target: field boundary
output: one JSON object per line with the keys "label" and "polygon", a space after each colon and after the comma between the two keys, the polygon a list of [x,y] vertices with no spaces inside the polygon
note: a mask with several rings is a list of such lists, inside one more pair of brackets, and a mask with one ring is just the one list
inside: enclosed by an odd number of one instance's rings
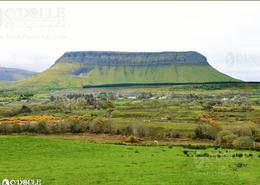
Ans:
{"label": "field boundary", "polygon": [[260,85],[260,82],[198,82],[200,83],[194,82],[189,82],[185,83],[127,83],[113,84],[109,84],[91,85],[86,85],[82,87],[85,88],[103,88],[120,87],[136,87],[153,86],[167,86],[176,85],[174,86],[181,85],[230,85],[228,84],[233,85],[250,84],[255,84]]}

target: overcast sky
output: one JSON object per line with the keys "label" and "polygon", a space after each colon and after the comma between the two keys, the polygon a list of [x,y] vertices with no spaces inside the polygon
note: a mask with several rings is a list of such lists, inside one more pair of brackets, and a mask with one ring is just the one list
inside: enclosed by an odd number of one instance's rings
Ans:
{"label": "overcast sky", "polygon": [[260,81],[260,2],[225,2],[218,2],[0,2],[0,66],[21,68],[36,71],[42,71],[50,67],[65,51],[87,51],[91,50],[114,51],[197,51],[206,56],[210,64],[222,72],[243,80],[254,81]]}

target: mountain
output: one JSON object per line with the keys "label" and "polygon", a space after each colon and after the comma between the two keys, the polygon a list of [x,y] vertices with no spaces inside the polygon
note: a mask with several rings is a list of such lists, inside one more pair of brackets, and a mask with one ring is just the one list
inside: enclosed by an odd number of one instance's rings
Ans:
{"label": "mountain", "polygon": [[179,83],[214,82],[232,82],[237,80],[222,73],[211,67],[204,56],[197,52],[113,52],[86,51],[82,52],[67,52],[56,61],[54,65],[44,72],[40,73],[17,84],[21,87],[30,87],[47,88],[51,89],[56,88],[62,88],[81,87],[85,85],[117,84],[126,83]]}
{"label": "mountain", "polygon": [[24,70],[19,69],[11,68],[0,67],[0,81],[13,81],[22,80],[31,76],[36,73],[30,71]]}

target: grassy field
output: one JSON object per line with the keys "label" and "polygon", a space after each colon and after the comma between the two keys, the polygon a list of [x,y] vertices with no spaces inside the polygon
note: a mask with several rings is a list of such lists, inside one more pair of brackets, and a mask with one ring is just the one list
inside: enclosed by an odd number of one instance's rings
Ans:
{"label": "grassy field", "polygon": [[0,136],[0,178],[17,179],[41,179],[43,184],[60,185],[89,184],[94,185],[99,184],[110,185],[160,185],[197,185],[218,184],[235,185],[259,185],[260,173],[260,153],[255,151],[251,151],[207,148],[209,149],[190,149],[179,147],[153,146],[148,147],[142,146],[134,146],[99,144],[89,143],[89,141],[51,138],[41,138],[34,136]]}

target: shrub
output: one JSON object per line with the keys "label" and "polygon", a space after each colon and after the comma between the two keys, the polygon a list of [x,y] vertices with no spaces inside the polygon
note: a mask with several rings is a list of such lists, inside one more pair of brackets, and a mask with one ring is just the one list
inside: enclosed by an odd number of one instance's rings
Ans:
{"label": "shrub", "polygon": [[144,127],[140,125],[134,125],[133,127],[132,125],[133,134],[136,136],[142,137],[148,135],[149,135],[148,132],[148,130]]}
{"label": "shrub", "polygon": [[148,136],[155,136],[156,134],[155,135],[155,130],[154,128],[150,128],[142,125],[131,125],[130,128],[132,130],[131,133],[135,136],[141,137]]}
{"label": "shrub", "polygon": [[30,108],[24,105],[23,105],[19,111],[19,114],[27,113],[31,113],[32,111]]}
{"label": "shrub", "polygon": [[37,125],[29,122],[26,122],[28,123],[21,124],[21,130],[22,132],[37,133],[36,126]]}
{"label": "shrub", "polygon": [[42,134],[46,134],[49,133],[48,126],[47,128],[47,123],[45,121],[41,121],[37,123],[36,124],[35,131],[38,133]]}
{"label": "shrub", "polygon": [[49,99],[52,103],[53,102],[57,99],[53,96],[50,96]]}
{"label": "shrub", "polygon": [[119,126],[115,128],[114,127],[113,133],[117,134],[118,135],[127,135],[125,136],[133,135],[132,128],[129,126],[120,126],[122,125]]}
{"label": "shrub", "polygon": [[192,139],[196,139],[196,135],[195,132],[189,132],[187,135],[188,138]]}
{"label": "shrub", "polygon": [[215,141],[217,145],[222,146],[232,146],[232,142],[237,138],[237,135],[236,135],[232,132],[228,130],[224,130],[226,131],[221,131],[219,132]]}
{"label": "shrub", "polygon": [[0,133],[3,134],[8,134],[12,133],[12,124],[4,123],[0,123]]}
{"label": "shrub", "polygon": [[186,155],[188,155],[188,152],[190,151],[185,150],[182,152]]}
{"label": "shrub", "polygon": [[114,108],[114,106],[112,102],[108,100],[101,100],[103,101],[98,101],[97,106],[97,108],[102,109]]}
{"label": "shrub", "polygon": [[124,141],[132,143],[137,143],[138,141],[138,139],[134,136],[128,136],[130,137],[126,137],[128,138]]}
{"label": "shrub", "polygon": [[93,120],[90,125],[90,131],[96,133],[111,133],[112,131],[111,124],[109,122],[105,121],[104,120],[100,118],[97,118]]}
{"label": "shrub", "polygon": [[167,132],[164,134],[164,136],[174,138],[180,138],[181,134],[177,131],[171,130]]}
{"label": "shrub", "polygon": [[217,129],[214,127],[210,125],[202,124],[203,125],[199,125],[195,130],[195,132],[196,138],[205,139],[215,139],[217,134]]}
{"label": "shrub", "polygon": [[238,168],[246,167],[247,165],[247,164],[239,162],[240,163],[238,163],[234,165]]}
{"label": "shrub", "polygon": [[58,133],[56,134],[61,133],[66,133],[70,131],[69,125],[68,122],[63,121],[63,122],[52,123],[50,127],[50,132],[53,133]]}
{"label": "shrub", "polygon": [[233,133],[239,136],[248,136],[252,137],[253,135],[252,129],[248,127],[243,127],[239,128],[233,128],[232,131]]}
{"label": "shrub", "polygon": [[12,132],[15,133],[21,133],[22,131],[21,126],[18,124],[13,123],[12,126]]}
{"label": "shrub", "polygon": [[252,134],[254,138],[254,139],[256,142],[260,142],[260,127],[253,127],[252,130]]}
{"label": "shrub", "polygon": [[208,111],[212,110],[214,105],[210,102],[207,103],[203,105],[202,104],[203,109]]}
{"label": "shrub", "polygon": [[255,146],[254,139],[253,141],[252,137],[246,136],[243,136],[239,137],[233,141],[233,143],[234,147],[244,149],[253,149]]}
{"label": "shrub", "polygon": [[35,95],[31,93],[26,93],[24,94],[20,94],[19,100],[25,100],[29,99]]}
{"label": "shrub", "polygon": [[74,133],[83,133],[89,130],[89,126],[88,122],[83,122],[76,120],[68,123],[69,127],[69,132]]}
{"label": "shrub", "polygon": [[129,136],[133,135],[138,137],[151,136],[155,136],[155,130],[152,128],[147,127],[140,125],[128,125],[124,126],[114,127],[112,132],[113,134],[117,134]]}
{"label": "shrub", "polygon": [[80,130],[78,125],[80,124],[79,121],[73,121],[68,123],[69,125],[69,131],[72,133],[80,133]]}
{"label": "shrub", "polygon": [[260,142],[260,137],[255,137],[255,142]]}
{"label": "shrub", "polygon": [[32,123],[30,122],[20,124],[12,123],[0,123],[0,134],[23,133],[21,132],[30,133],[47,134],[54,133],[52,134],[69,133],[82,133],[88,131],[89,131],[89,123],[87,122],[72,121],[72,122],[63,121],[55,123],[47,123],[44,121],[40,121],[36,123]]}

